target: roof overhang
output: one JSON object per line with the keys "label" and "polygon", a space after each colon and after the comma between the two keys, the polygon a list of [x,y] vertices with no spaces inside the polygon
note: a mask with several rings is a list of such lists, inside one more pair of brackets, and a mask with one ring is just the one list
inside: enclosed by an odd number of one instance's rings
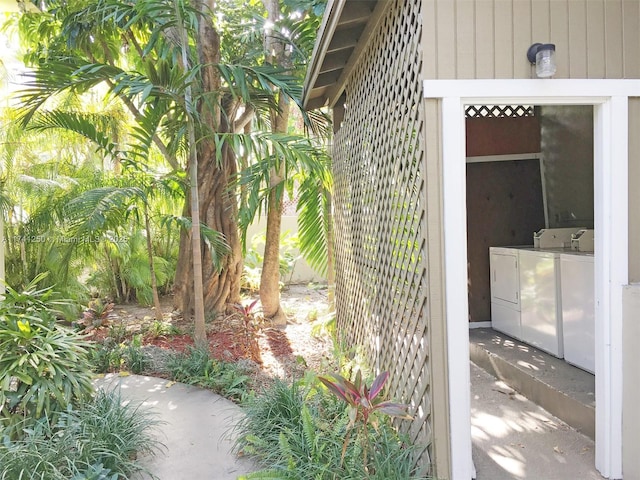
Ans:
{"label": "roof overhang", "polygon": [[329,0],[316,42],[305,80],[303,96],[303,104],[306,110],[312,110],[326,105],[332,106],[338,101],[344,90],[344,86],[351,71],[357,62],[360,53],[366,44],[383,11],[389,2],[385,0]]}

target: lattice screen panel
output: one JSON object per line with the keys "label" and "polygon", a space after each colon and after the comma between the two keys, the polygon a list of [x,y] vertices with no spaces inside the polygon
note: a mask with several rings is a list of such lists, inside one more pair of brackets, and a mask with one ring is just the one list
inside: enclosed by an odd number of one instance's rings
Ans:
{"label": "lattice screen panel", "polygon": [[429,356],[426,321],[425,184],[422,176],[424,151],[421,75],[421,2],[393,1],[348,84],[344,120],[334,140],[334,208],[336,239],[336,301],[339,328],[348,341],[361,347],[370,365],[378,370],[390,370],[390,393],[395,399],[411,404],[415,420],[402,426],[420,446],[420,464],[430,465],[431,437]]}
{"label": "lattice screen panel", "polygon": [[496,118],[507,117],[514,118],[534,116],[535,112],[533,105],[470,105],[465,108],[465,114],[466,118]]}

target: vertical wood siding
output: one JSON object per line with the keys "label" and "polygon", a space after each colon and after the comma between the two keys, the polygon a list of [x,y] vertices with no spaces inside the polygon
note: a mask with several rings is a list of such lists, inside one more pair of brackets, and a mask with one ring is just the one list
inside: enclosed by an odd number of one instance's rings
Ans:
{"label": "vertical wood siding", "polygon": [[[601,79],[640,78],[640,0],[423,0],[423,78],[428,79],[520,79],[535,78],[535,71],[526,58],[527,48],[534,43],[554,43],[556,47],[557,78],[582,78]],[[427,250],[429,259],[428,308],[430,319],[432,365],[443,365],[447,355],[442,254],[443,225],[442,210],[442,148],[439,129],[439,101],[425,99],[425,166],[427,189]],[[640,98],[630,99],[629,180],[629,260],[629,281],[640,282],[640,192],[640,136],[636,134],[640,128]],[[439,475],[448,479],[450,461],[449,452],[442,446],[449,434],[447,425],[441,417],[447,415],[446,380],[435,373],[432,380],[434,459]],[[626,459],[637,459],[640,452],[639,442],[626,438]],[[627,403],[624,410],[636,408]]]}
{"label": "vertical wood siding", "polygon": [[530,78],[536,75],[526,59],[527,48],[535,42],[556,44],[557,72],[555,78],[640,78],[640,0],[424,0],[424,49],[425,53],[424,74],[426,79],[444,79]]}

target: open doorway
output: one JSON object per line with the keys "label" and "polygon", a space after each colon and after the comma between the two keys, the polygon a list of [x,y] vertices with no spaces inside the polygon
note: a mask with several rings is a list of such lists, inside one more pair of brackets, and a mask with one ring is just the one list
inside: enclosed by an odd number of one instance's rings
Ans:
{"label": "open doorway", "polygon": [[622,80],[470,80],[426,80],[424,84],[425,97],[440,99],[442,125],[443,215],[446,313],[448,364],[447,369],[450,417],[451,466],[453,479],[471,478],[473,474],[470,425],[468,301],[462,294],[467,288],[466,207],[466,169],[464,141],[464,105],[475,105],[594,105],[594,197],[595,211],[594,226],[598,233],[594,249],[599,252],[595,264],[596,344],[596,467],[607,478],[621,478],[622,471],[622,289],[628,282],[628,194],[627,190],[628,158],[628,97],[638,95],[636,83]]}
{"label": "open doorway", "polygon": [[[595,392],[594,376],[576,367],[594,372],[595,316],[593,297],[593,250],[594,218],[593,107],[586,105],[556,105],[535,107],[528,105],[466,106],[466,188],[468,292],[472,368],[471,373],[471,416],[474,457],[478,478],[547,478],[550,472],[564,478],[601,478],[594,468]],[[536,403],[583,434],[564,428]],[[568,364],[563,361],[565,346],[569,347]],[[485,375],[475,365],[481,367],[494,377]],[[580,323],[580,332],[573,326]],[[562,333],[567,326],[568,337]]]}

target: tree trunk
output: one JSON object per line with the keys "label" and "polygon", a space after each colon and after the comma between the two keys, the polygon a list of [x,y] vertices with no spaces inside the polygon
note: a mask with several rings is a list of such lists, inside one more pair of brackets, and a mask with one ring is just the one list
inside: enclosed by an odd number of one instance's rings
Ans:
{"label": "tree trunk", "polygon": [[266,237],[262,271],[261,273],[259,293],[264,317],[270,319],[274,325],[286,325],[286,316],[280,305],[279,280],[280,282],[279,261],[280,235],[282,211],[282,195],[278,198],[276,190],[273,187],[269,193],[268,203]]}
{"label": "tree trunk", "polygon": [[[200,222],[223,234],[230,247],[230,253],[223,259],[221,272],[217,271],[214,267],[209,249],[203,248],[201,254],[204,306],[205,315],[212,316],[225,312],[227,304],[240,302],[240,279],[242,271],[242,258],[237,219],[238,209],[236,193],[228,187],[237,172],[236,161],[232,151],[225,144],[221,150],[222,154],[219,160],[216,155],[216,145],[211,132],[224,133],[230,130],[226,117],[220,114],[220,107],[201,103],[199,110],[204,131],[199,132],[197,145],[198,165],[197,184]],[[204,15],[200,20],[197,45],[200,65],[205,65],[202,69],[202,87],[204,92],[214,92],[213,98],[219,96],[221,88],[220,76],[216,66],[220,60],[220,39],[211,22],[204,20],[210,16]],[[193,287],[192,242],[188,231],[181,234],[178,264],[176,273],[174,305],[187,315],[191,312],[193,305]],[[190,212],[192,200],[187,200],[184,213]],[[200,4],[201,9],[207,8]]]}
{"label": "tree trunk", "polygon": [[[271,172],[271,182],[268,197],[267,224],[265,246],[259,291],[264,317],[271,320],[276,325],[286,325],[286,317],[280,305],[280,298],[279,283],[280,279],[279,268],[279,255],[281,222],[284,192],[282,188],[278,189],[283,180],[285,170],[283,160]],[[274,65],[286,68],[288,63],[285,54],[285,45],[278,35],[271,35],[269,31],[265,31],[265,48],[268,60]],[[272,132],[277,133],[286,133],[288,128],[290,106],[284,95],[280,93],[278,97],[278,109],[271,112]],[[280,16],[279,0],[263,0],[268,20],[274,24],[278,23]]]}
{"label": "tree trunk", "polygon": [[163,320],[163,314],[158,294],[157,283],[155,272],[153,248],[152,242],[148,208],[147,204],[145,202],[143,206],[146,235],[146,239],[147,251],[149,262],[151,284],[156,320],[161,321]]}

